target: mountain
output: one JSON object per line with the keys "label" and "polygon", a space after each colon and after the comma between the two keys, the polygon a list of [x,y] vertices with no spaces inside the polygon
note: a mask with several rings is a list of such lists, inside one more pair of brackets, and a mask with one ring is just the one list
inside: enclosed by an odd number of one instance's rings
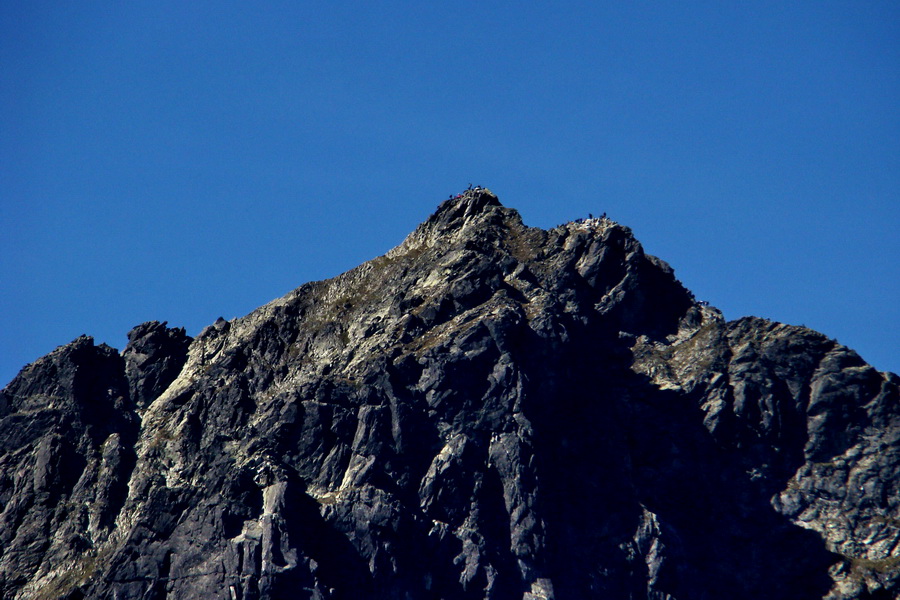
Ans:
{"label": "mountain", "polygon": [[12,599],[358,599],[863,599],[900,598],[900,413],[897,375],[877,372],[851,350],[814,331],[750,317],[729,322],[682,286],[667,263],[645,254],[630,230],[604,217],[566,223],[550,230],[527,227],[489,191],[477,188],[445,202],[397,248],[331,280],[308,283],[240,319],[216,321],[192,340],[183,330],[152,321],[132,329],[122,353],[82,336],[25,368],[0,394],[0,595]]}

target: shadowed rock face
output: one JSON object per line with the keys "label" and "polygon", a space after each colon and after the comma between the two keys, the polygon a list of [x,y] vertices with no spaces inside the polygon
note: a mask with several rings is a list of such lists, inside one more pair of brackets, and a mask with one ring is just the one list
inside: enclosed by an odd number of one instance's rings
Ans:
{"label": "shadowed rock face", "polygon": [[900,591],[900,477],[900,417],[897,376],[877,372],[850,350],[815,332],[754,318],[725,322],[717,311],[696,301],[661,260],[646,255],[628,229],[604,218],[567,224],[548,231],[528,227],[485,189],[446,202],[396,249],[332,280],[310,283],[240,319],[213,323],[195,339],[157,322],[136,327],[122,355],[83,336],[25,368],[0,394],[0,596],[6,598],[439,599],[713,599],[894,598]]}

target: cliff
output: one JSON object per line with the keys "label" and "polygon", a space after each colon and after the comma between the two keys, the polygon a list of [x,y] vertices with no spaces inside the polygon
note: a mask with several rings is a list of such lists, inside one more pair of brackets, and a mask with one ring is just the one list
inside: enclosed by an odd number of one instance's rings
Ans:
{"label": "cliff", "polygon": [[122,353],[83,336],[28,366],[0,393],[0,595],[5,598],[273,599],[278,598],[531,599],[900,598],[900,417],[897,375],[877,372],[851,350],[814,331],[749,317],[729,323],[685,289],[665,262],[645,254],[629,229],[605,218],[569,223],[548,231],[530,227],[486,189],[451,198],[392,251],[331,280],[309,283],[241,318],[214,323],[194,338],[155,321],[134,328]]}

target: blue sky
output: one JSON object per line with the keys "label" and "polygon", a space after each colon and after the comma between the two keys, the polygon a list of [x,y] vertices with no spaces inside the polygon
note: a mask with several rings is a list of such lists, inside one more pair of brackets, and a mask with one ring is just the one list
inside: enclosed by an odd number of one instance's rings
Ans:
{"label": "blue sky", "polygon": [[891,1],[515,3],[311,2],[53,2],[9,0],[0,6],[0,378],[5,385],[21,367],[84,332],[121,350],[128,329],[146,320],[165,320],[194,334],[220,316],[235,318],[309,280],[333,276],[395,246],[446,197],[473,183],[490,187],[530,225],[546,227],[601,211],[631,228],[649,252],[668,261],[685,284],[732,319],[751,314],[815,328],[855,349],[878,369],[900,371],[900,242],[900,4]]}

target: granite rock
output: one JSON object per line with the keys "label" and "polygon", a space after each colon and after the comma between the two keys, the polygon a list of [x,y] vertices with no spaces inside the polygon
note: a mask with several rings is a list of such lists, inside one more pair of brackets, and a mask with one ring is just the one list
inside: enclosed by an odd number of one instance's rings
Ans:
{"label": "granite rock", "polygon": [[629,229],[606,218],[581,220],[547,230],[527,227],[487,189],[451,198],[392,251],[330,280],[309,283],[239,319],[217,321],[194,339],[157,321],[135,327],[122,354],[83,336],[28,366],[0,393],[0,595],[5,598],[278,599],[711,599],[896,598],[900,592],[900,417],[897,375],[877,372],[851,350],[815,331],[754,318],[726,322],[718,311],[693,297],[664,262],[646,254]]}

